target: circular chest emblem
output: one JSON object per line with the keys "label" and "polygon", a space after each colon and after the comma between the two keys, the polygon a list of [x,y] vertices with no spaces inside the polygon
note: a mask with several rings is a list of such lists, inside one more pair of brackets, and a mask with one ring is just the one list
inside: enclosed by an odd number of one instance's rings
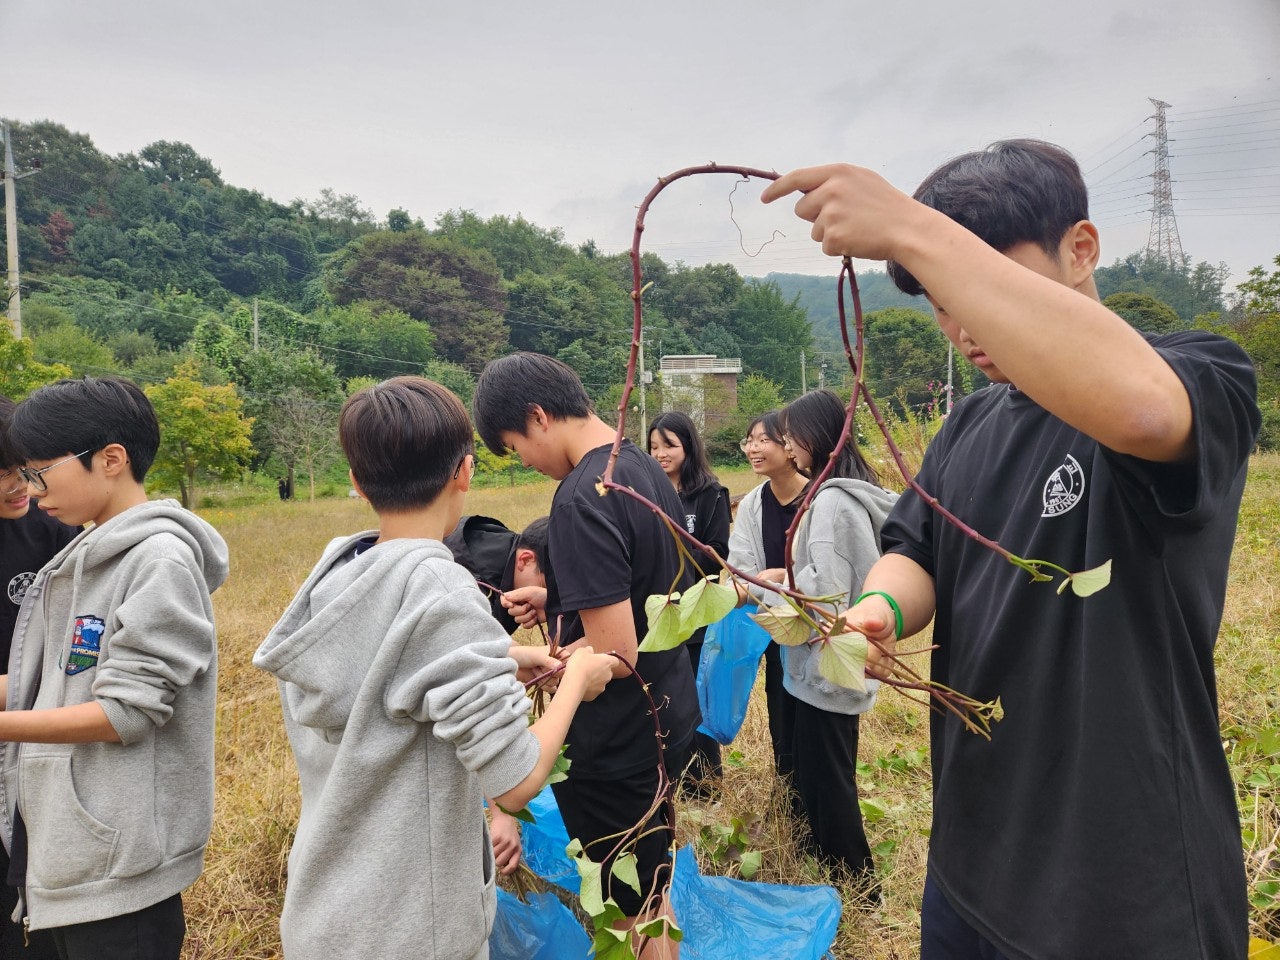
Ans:
{"label": "circular chest emblem", "polygon": [[20,605],[30,585],[35,580],[35,572],[23,572],[14,576],[8,583],[7,592],[10,601],[16,605]]}

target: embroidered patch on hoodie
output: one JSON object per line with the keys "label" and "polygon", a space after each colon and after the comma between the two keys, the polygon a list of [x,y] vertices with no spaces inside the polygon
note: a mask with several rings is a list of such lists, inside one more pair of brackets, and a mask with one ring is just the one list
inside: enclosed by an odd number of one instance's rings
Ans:
{"label": "embroidered patch on hoodie", "polygon": [[65,668],[66,675],[75,675],[97,665],[100,653],[100,642],[106,626],[102,618],[85,615],[76,618],[70,655]]}

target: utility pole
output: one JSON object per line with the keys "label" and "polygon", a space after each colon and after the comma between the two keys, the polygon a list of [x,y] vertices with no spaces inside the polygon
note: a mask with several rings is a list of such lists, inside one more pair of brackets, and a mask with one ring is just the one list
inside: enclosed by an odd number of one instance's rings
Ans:
{"label": "utility pole", "polygon": [[253,325],[252,348],[255,353],[259,348],[259,317],[258,298],[255,296],[253,300]]}
{"label": "utility pole", "polygon": [[642,449],[648,449],[647,434],[646,377],[644,354],[644,341],[641,337],[638,354],[639,370],[640,404],[639,402],[640,425],[639,444]]}
{"label": "utility pole", "polygon": [[807,392],[807,381],[806,358],[805,350],[802,347],[801,354],[801,364],[802,386],[801,394]]}
{"label": "utility pole", "polygon": [[1155,136],[1156,146],[1147,152],[1155,154],[1155,166],[1153,176],[1151,223],[1146,250],[1147,257],[1161,260],[1175,268],[1181,268],[1185,261],[1173,207],[1172,183],[1169,165],[1168,140],[1166,122],[1166,110],[1172,105],[1160,100],[1149,98],[1157,113],[1147,118],[1156,120],[1156,131],[1145,136]]}
{"label": "utility pole", "polygon": [[39,163],[33,169],[20,174],[15,171],[9,125],[0,123],[0,132],[4,140],[4,165],[2,175],[4,186],[7,254],[8,266],[8,285],[7,312],[12,325],[15,339],[22,338],[21,306],[15,187],[16,180],[39,172]]}
{"label": "utility pole", "polygon": [[948,362],[945,411],[946,415],[950,414],[952,408],[953,386],[953,344],[948,340]]}

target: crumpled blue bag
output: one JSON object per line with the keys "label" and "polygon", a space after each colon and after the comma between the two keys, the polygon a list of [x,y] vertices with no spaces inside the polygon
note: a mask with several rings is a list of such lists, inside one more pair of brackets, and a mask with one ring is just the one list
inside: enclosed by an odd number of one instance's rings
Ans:
{"label": "crumpled blue bag", "polygon": [[547,785],[529,803],[527,809],[535,817],[535,823],[521,823],[522,859],[529,869],[545,880],[577,895],[580,890],[580,877],[576,868],[564,852],[570,841],[551,788]]}
{"label": "crumpled blue bag", "polygon": [[671,894],[673,908],[684,935],[681,947],[681,960],[741,960],[745,945],[750,945],[746,954],[755,960],[819,960],[829,954],[841,916],[841,901],[833,887],[820,885],[798,886],[768,884],[700,874],[692,847],[687,845],[677,852]]}
{"label": "crumpled blue bag", "polygon": [[497,889],[497,911],[489,942],[489,960],[565,960],[569,958],[586,958],[591,948],[591,941],[573,913],[551,893],[530,894],[527,905],[503,889]]}
{"label": "crumpled blue bag", "polygon": [[[682,960],[741,960],[744,945],[749,943],[752,960],[820,960],[827,955],[835,937],[841,913],[840,898],[830,885],[792,886],[760,883],[700,874],[691,845],[677,852],[671,892],[673,909],[685,936],[681,945]],[[550,788],[546,788],[528,805],[537,822],[521,824],[525,863],[536,873],[576,895],[580,887],[578,872],[563,850],[569,839]],[[586,956],[585,952],[555,954],[568,960]],[[530,953],[537,960],[554,955]]]}
{"label": "crumpled blue bag", "polygon": [[706,629],[696,681],[698,697],[703,719],[698,729],[724,746],[732,743],[741,728],[758,671],[760,659],[771,639],[768,633],[748,616],[758,609],[752,604],[734,610]]}

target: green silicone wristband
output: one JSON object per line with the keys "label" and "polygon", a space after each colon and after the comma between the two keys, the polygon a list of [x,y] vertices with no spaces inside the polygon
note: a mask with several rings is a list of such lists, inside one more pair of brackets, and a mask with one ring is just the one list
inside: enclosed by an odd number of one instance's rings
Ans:
{"label": "green silicone wristband", "polygon": [[860,595],[855,603],[859,603],[864,599],[871,596],[880,596],[887,602],[893,611],[895,618],[895,640],[901,638],[904,627],[904,623],[902,611],[898,604],[888,593],[881,591],[869,591]]}

